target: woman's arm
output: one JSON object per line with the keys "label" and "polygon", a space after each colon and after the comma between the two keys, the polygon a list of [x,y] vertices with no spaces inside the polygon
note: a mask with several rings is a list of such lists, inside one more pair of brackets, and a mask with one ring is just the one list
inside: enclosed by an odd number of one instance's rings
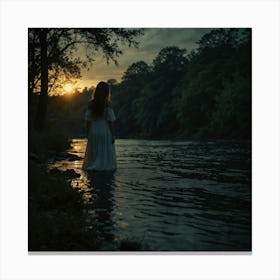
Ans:
{"label": "woman's arm", "polygon": [[109,121],[107,121],[111,132],[112,138],[112,144],[114,144],[115,140],[114,127],[113,122]]}

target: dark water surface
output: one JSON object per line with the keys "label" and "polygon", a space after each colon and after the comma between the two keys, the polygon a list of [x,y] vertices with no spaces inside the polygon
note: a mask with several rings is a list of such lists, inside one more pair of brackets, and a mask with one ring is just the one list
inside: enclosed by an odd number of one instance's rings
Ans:
{"label": "dark water surface", "polygon": [[[91,209],[89,215],[102,234],[103,241],[101,250],[114,250],[114,241],[125,240],[135,240],[141,243],[144,249],[148,250],[193,251],[251,251],[251,143],[230,142],[170,141],[130,140],[116,140],[116,146],[118,169],[114,174],[95,173],[89,176],[81,170],[82,160],[61,160],[51,164],[51,168],[56,167],[62,170],[73,169],[80,174],[80,178],[72,180],[72,186],[85,192],[84,198],[86,203],[91,203]],[[72,139],[72,147],[68,152],[84,158],[86,139]]]}

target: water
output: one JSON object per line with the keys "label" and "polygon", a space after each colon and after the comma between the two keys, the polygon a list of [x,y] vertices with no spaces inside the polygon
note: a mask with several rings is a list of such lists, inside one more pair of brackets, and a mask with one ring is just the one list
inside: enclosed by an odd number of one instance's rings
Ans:
{"label": "water", "polygon": [[[56,167],[62,170],[73,169],[82,176],[78,179],[72,180],[72,186],[78,188],[84,192],[85,203],[91,203],[89,214],[93,221],[98,227],[103,237],[102,250],[114,250],[112,241],[127,240],[134,240],[140,242],[145,250],[160,251],[164,250],[173,251],[251,251],[251,143],[224,142],[176,141],[124,140],[116,140],[116,146],[118,169],[113,175],[98,173],[90,177],[81,170],[82,160],[71,161],[63,160],[51,164],[51,168]],[[85,139],[73,139],[71,149],[67,152],[83,157],[86,143]]]}

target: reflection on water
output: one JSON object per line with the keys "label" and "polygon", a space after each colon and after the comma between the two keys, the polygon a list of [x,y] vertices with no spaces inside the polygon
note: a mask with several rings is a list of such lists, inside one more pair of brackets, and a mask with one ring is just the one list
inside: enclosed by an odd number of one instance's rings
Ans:
{"label": "reflection on water", "polygon": [[[90,214],[104,238],[104,250],[110,249],[110,241],[115,240],[133,239],[141,241],[149,250],[193,251],[198,250],[206,251],[210,250],[243,251],[251,251],[251,143],[223,142],[175,141],[121,140],[116,140],[116,146],[118,169],[114,174],[101,172],[86,174],[81,170],[82,160],[71,161],[63,160],[53,163],[50,167],[56,167],[63,170],[73,169],[82,176],[72,181],[73,187],[83,190],[85,203],[91,203],[92,207]],[[84,139],[73,139],[70,153],[83,157],[86,143]]]}
{"label": "reflection on water", "polygon": [[113,224],[111,215],[113,211],[113,194],[115,186],[114,183],[114,172],[89,172],[87,175],[91,196],[90,196],[93,210],[89,212],[92,217],[94,222],[97,229],[102,235],[104,239],[108,243],[114,241],[114,236],[111,230]]}

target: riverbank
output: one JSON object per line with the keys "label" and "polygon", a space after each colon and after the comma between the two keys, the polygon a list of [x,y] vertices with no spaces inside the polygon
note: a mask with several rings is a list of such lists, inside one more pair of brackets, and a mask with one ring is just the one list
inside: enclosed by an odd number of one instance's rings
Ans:
{"label": "riverbank", "polygon": [[[47,163],[39,162],[33,154],[29,162],[35,164],[35,168],[31,167],[29,172],[35,182],[35,187],[28,192],[34,195],[31,215],[38,216],[29,220],[36,225],[30,227],[30,232],[35,229],[35,245],[41,251],[107,251],[214,250],[250,250],[251,192],[251,145],[247,143],[231,143],[191,141],[170,141],[126,140],[117,139],[116,148],[118,155],[118,171],[111,177],[90,176],[81,170],[85,147],[87,139],[72,139],[66,152],[59,152]],[[68,198],[68,192],[76,192],[77,194]],[[93,241],[89,246],[87,240]],[[194,208],[194,213],[188,210]]]}
{"label": "riverbank", "polygon": [[67,132],[54,126],[47,128],[41,132],[35,131],[31,125],[29,131],[29,143],[28,152],[29,156],[28,167],[28,251],[79,251],[96,250],[99,245],[98,233],[94,226],[94,224],[87,220],[86,206],[83,202],[83,193],[71,187],[69,173],[64,173],[48,170],[48,162],[51,160],[57,160],[68,155],[66,151],[71,146],[67,136]]}
{"label": "riverbank", "polygon": [[57,130],[51,131],[47,130],[41,133],[31,130],[29,132],[29,150],[28,173],[28,250],[32,252],[41,251],[97,251],[101,250],[128,251],[135,251],[141,250],[141,243],[134,240],[126,240],[116,241],[112,240],[111,244],[105,250],[102,244],[102,233],[96,228],[96,221],[91,218],[88,214],[89,205],[86,204],[83,199],[83,191],[77,188],[73,188],[70,181],[80,176],[73,169],[69,169],[62,171],[56,168],[50,169],[48,167],[49,162],[64,160],[74,162],[83,158],[66,152],[71,145],[65,134]]}
{"label": "riverbank", "polygon": [[[49,169],[57,169],[66,174],[77,173],[81,176],[72,180],[70,185],[83,191],[85,200],[91,203],[89,214],[103,236],[104,241],[99,250],[116,251],[120,250],[117,245],[119,241],[133,238],[141,244],[140,250],[148,250],[157,251],[166,250],[170,251],[179,250],[191,251],[202,250],[230,250],[250,250],[251,180],[251,148],[249,143],[231,143],[191,141],[178,141],[125,140],[117,139],[115,144],[118,162],[118,169],[113,176],[104,177],[98,173],[86,174],[81,170],[82,159],[78,160],[66,159],[61,157],[48,165]],[[83,158],[84,151],[86,146],[86,139],[72,139],[68,153]]]}
{"label": "riverbank", "polygon": [[102,232],[99,232],[95,225],[95,221],[89,219],[87,212],[87,205],[84,204],[82,197],[83,193],[71,187],[70,182],[67,182],[68,173],[61,173],[56,170],[48,172],[46,170],[46,166],[29,161],[29,175],[28,196],[29,200],[28,207],[29,214],[28,223],[28,251],[111,251],[138,251],[142,250],[142,244],[136,240],[132,239],[122,240],[117,242],[113,241],[109,244],[108,249],[101,248],[102,244]]}
{"label": "riverbank", "polygon": [[28,209],[29,213],[28,226],[29,232],[28,237],[28,247],[29,251],[75,251],[80,250],[84,251],[97,249],[99,244],[97,235],[98,234],[93,225],[87,221],[86,213],[82,198],[82,193],[72,188],[63,175],[59,174],[48,173],[45,165],[36,163],[31,160],[29,162],[29,175],[28,196],[29,200]]}

